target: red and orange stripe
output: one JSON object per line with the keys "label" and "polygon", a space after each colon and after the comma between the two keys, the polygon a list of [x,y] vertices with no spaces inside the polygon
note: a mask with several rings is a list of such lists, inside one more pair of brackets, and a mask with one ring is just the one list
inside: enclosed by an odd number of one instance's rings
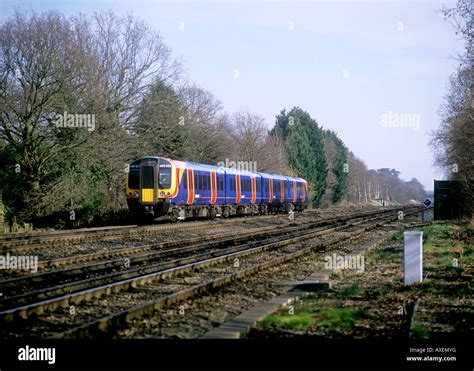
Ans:
{"label": "red and orange stripe", "polygon": [[193,169],[187,169],[187,177],[188,189],[188,193],[187,204],[192,204],[194,201],[194,174]]}
{"label": "red and orange stripe", "polygon": [[240,174],[236,174],[236,204],[239,204],[241,200],[241,189],[240,178]]}
{"label": "red and orange stripe", "polygon": [[270,177],[269,182],[269,203],[272,203],[273,199],[273,181]]}
{"label": "red and orange stripe", "polygon": [[215,204],[217,199],[217,180],[216,173],[215,171],[211,171],[211,199],[210,203],[213,204]]}
{"label": "red and orange stripe", "polygon": [[295,202],[296,204],[297,200],[297,189],[296,182],[294,179],[293,184],[293,202]]}
{"label": "red and orange stripe", "polygon": [[252,194],[252,198],[251,202],[254,203],[256,202],[256,178],[252,176],[251,181]]}

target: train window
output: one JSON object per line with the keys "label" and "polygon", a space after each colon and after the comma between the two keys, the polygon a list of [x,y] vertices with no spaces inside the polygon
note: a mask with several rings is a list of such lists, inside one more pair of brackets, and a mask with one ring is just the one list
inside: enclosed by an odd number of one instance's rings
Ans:
{"label": "train window", "polygon": [[218,186],[218,190],[220,191],[224,190],[224,181],[223,176],[219,176],[217,179]]}
{"label": "train window", "polygon": [[142,188],[153,188],[154,186],[154,166],[144,166],[141,168],[142,174],[142,179],[141,184]]}
{"label": "train window", "polygon": [[230,176],[230,182],[229,187],[230,191],[234,191],[235,189],[235,181],[233,176]]}
{"label": "train window", "polygon": [[269,181],[265,179],[264,182],[264,187],[265,193],[269,193]]}
{"label": "train window", "polygon": [[275,195],[279,193],[280,188],[279,183],[281,183],[277,180],[273,180],[273,194]]}
{"label": "train window", "polygon": [[256,179],[256,192],[260,192],[261,191],[260,188],[260,179]]}
{"label": "train window", "polygon": [[206,190],[208,189],[208,184],[207,179],[208,181],[207,175],[202,174],[204,175],[202,175],[203,181],[202,179],[203,184],[203,188],[201,189]]}
{"label": "train window", "polygon": [[139,179],[140,169],[139,165],[130,165],[129,169],[128,186],[131,189],[138,189],[139,187]]}
{"label": "train window", "polygon": [[210,190],[212,187],[211,182],[211,178],[209,174],[207,177],[207,182],[208,186],[207,190],[208,189]]}
{"label": "train window", "polygon": [[187,172],[184,172],[182,177],[183,187],[185,189],[187,189]]}
{"label": "train window", "polygon": [[171,167],[167,168],[160,168],[159,171],[159,188],[165,189],[171,187],[171,171],[172,171]]}

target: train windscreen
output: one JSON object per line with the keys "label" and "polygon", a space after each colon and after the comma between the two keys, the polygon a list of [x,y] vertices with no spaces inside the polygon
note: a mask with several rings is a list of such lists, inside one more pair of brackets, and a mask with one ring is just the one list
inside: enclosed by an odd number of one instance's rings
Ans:
{"label": "train windscreen", "polygon": [[139,184],[140,166],[138,165],[130,165],[129,171],[128,182],[128,187],[131,189],[139,189]]}

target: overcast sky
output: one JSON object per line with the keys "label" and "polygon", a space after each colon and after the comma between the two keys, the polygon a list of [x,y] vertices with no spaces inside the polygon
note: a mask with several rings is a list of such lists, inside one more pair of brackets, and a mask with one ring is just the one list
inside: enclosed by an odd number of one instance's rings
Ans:
{"label": "overcast sky", "polygon": [[[391,167],[401,171],[401,177],[406,180],[416,177],[429,189],[433,189],[433,179],[442,179],[441,173],[434,167],[432,151],[428,146],[430,132],[440,124],[438,110],[447,91],[449,77],[456,65],[455,58],[464,46],[439,11],[443,5],[454,6],[454,1],[437,2],[415,1],[326,2],[322,1],[291,2],[203,1],[66,1],[22,1],[0,0],[0,12],[2,21],[11,15],[14,8],[41,10],[57,9],[67,15],[111,9],[119,14],[132,12],[160,32],[175,57],[182,59],[187,77],[214,94],[222,103],[227,112],[248,110],[264,117],[269,128],[274,125],[275,117],[282,109],[297,105],[306,110],[324,127],[336,131],[350,149],[371,168]],[[408,120],[405,127],[400,127],[401,120]]]}

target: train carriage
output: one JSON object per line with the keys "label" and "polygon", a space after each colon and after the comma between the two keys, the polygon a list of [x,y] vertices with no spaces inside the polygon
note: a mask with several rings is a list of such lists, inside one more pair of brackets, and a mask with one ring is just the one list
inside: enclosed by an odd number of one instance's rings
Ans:
{"label": "train carriage", "polygon": [[154,218],[165,216],[173,221],[182,220],[191,217],[205,217],[214,218],[218,216],[227,217],[231,215],[253,215],[280,212],[288,212],[292,210],[302,211],[306,207],[307,201],[307,184],[304,179],[280,175],[246,171],[160,157],[148,156],[130,163],[126,190],[128,206],[132,213],[141,219]]}
{"label": "train carriage", "polygon": [[298,178],[287,176],[288,183],[288,191],[286,197],[285,203],[292,203],[299,206],[307,204],[308,194],[308,186],[306,180],[302,179],[303,178]]}
{"label": "train carriage", "polygon": [[[281,175],[277,175],[264,173],[258,173],[261,175],[263,184],[262,192],[262,204],[265,210],[269,212],[280,212],[285,211],[285,185],[286,177]],[[291,205],[287,205],[288,212]]]}

